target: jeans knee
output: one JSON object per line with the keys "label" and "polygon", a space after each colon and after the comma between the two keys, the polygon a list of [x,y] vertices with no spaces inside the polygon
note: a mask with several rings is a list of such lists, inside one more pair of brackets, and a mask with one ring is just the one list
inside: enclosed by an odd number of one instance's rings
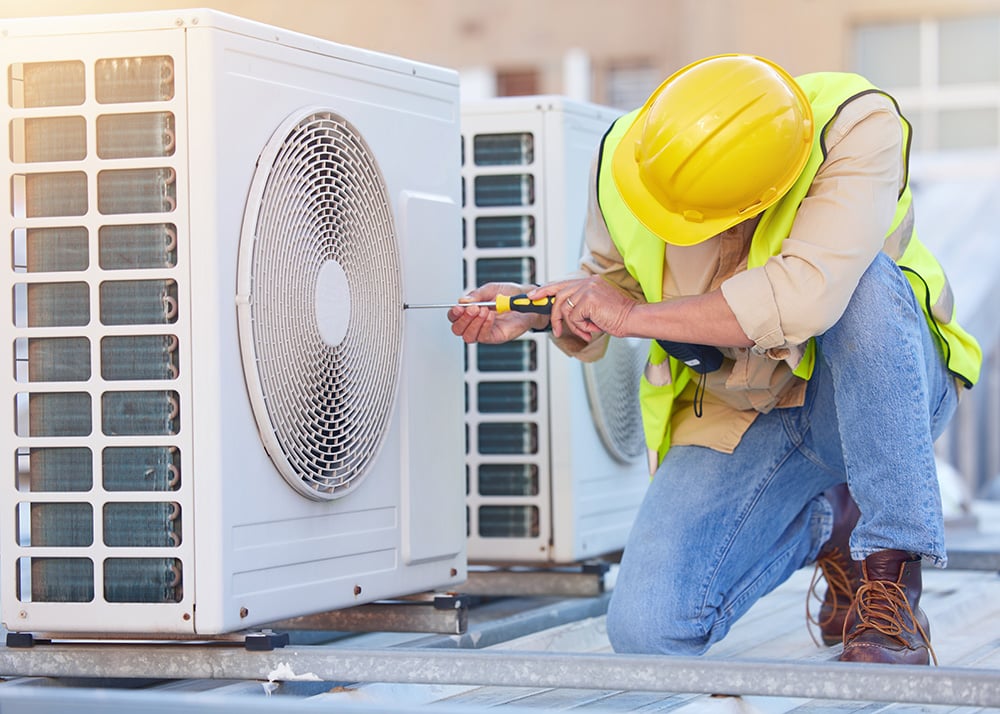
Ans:
{"label": "jeans knee", "polygon": [[[712,642],[720,638],[712,636],[711,627],[704,628],[700,625],[685,626],[686,618],[662,611],[653,612],[648,601],[633,607],[624,606],[612,598],[608,609],[606,621],[608,639],[615,652],[625,654],[665,654],[694,656],[703,654]],[[698,631],[706,633],[702,636]]]}
{"label": "jeans knee", "polygon": [[848,311],[862,320],[871,321],[874,314],[881,314],[895,318],[901,310],[914,316],[923,315],[908,281],[901,268],[884,253],[879,253],[865,272],[863,273],[848,305]]}
{"label": "jeans knee", "polygon": [[829,356],[842,351],[848,354],[862,353],[870,356],[873,349],[884,348],[887,327],[898,334],[919,328],[923,321],[922,312],[904,275],[892,259],[880,252],[862,276],[843,313],[836,323],[817,338],[825,354]]}

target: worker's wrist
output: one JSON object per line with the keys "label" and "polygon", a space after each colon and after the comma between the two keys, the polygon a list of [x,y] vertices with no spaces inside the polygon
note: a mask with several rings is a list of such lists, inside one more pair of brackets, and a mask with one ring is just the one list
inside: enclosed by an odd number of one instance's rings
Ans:
{"label": "worker's wrist", "polygon": [[631,307],[620,326],[620,337],[638,337],[647,338],[653,336],[649,333],[657,323],[660,308],[666,303],[648,303],[638,302]]}

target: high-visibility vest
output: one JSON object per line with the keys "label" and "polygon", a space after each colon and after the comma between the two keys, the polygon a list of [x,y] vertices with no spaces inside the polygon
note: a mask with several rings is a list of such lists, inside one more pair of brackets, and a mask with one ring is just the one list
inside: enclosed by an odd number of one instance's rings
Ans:
{"label": "high-visibility vest", "polygon": [[[957,323],[952,292],[941,266],[915,234],[908,176],[882,249],[900,265],[926,315],[932,334],[941,347],[948,370],[970,388],[978,379],[983,354],[976,340]],[[848,73],[816,73],[795,78],[809,99],[814,115],[815,132],[810,158],[798,179],[780,200],[763,212],[749,248],[748,268],[760,267],[772,256],[780,253],[782,243],[789,234],[798,209],[826,156],[825,133],[846,103],[862,95],[881,91],[861,76]],[[638,221],[624,202],[611,175],[611,156],[639,110],[617,119],[603,139],[597,180],[598,201],[608,229],[629,273],[640,284],[647,302],[654,303],[662,301],[665,242]],[[651,341],[649,360],[654,365],[669,359],[673,379],[670,385],[655,386],[642,377],[639,390],[646,446],[658,452],[661,462],[670,445],[670,422],[674,401],[696,376],[692,370],[668,355],[655,341]],[[794,374],[808,380],[815,362],[815,342],[811,339]],[[910,126],[900,115],[904,136],[904,166],[908,166]]]}

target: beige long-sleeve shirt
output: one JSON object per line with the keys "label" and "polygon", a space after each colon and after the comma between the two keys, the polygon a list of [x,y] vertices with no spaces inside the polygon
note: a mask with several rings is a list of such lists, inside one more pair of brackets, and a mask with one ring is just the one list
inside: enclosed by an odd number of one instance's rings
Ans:
{"label": "beige long-sleeve shirt", "polygon": [[[902,129],[892,100],[880,94],[866,94],[850,102],[830,125],[826,136],[827,156],[797,214],[790,235],[782,244],[781,252],[759,267],[747,270],[747,258],[756,218],[696,245],[683,247],[666,244],[663,299],[702,294],[719,288],[753,348],[722,348],[727,358],[720,370],[707,375],[701,418],[693,410],[694,384],[676,400],[672,420],[672,444],[701,445],[731,453],[759,412],[803,404],[806,383],[792,374],[810,337],[823,333],[841,317],[862,274],[883,246],[905,178]],[[623,260],[609,234],[592,188],[586,226],[587,253],[580,266],[584,275],[599,275],[644,302],[642,289],[625,268]],[[562,350],[587,362],[601,357],[607,338],[585,344],[569,335],[554,340]],[[647,378],[654,382],[669,379],[665,369],[647,366]]]}

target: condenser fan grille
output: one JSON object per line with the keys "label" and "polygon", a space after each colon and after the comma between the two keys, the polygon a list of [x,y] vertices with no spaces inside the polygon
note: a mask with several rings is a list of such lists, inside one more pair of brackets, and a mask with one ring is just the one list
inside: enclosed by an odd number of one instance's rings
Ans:
{"label": "condenser fan grille", "polygon": [[402,341],[402,298],[399,254],[387,189],[370,149],[352,125],[329,111],[313,111],[278,130],[260,159],[244,225],[240,272],[240,336],[248,385],[258,426],[270,456],[286,480],[304,495],[320,500],[342,496],[359,483],[379,451],[394,408]]}
{"label": "condenser fan grille", "polygon": [[614,458],[623,463],[631,461],[642,455],[645,449],[640,406],[636,397],[648,347],[648,341],[611,338],[605,356],[595,362],[584,364],[584,377],[587,395],[596,428],[605,446]]}

